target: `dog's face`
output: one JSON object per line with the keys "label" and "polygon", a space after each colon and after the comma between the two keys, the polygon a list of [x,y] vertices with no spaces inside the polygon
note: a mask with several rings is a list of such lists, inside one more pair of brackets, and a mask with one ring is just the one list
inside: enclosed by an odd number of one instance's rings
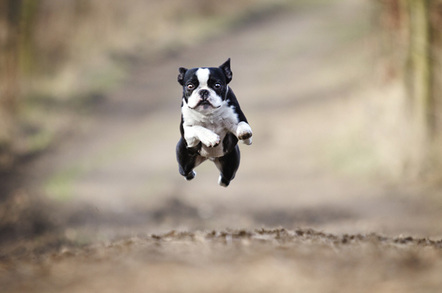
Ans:
{"label": "dog's face", "polygon": [[179,69],[178,81],[183,87],[183,98],[186,106],[199,112],[206,113],[210,113],[222,106],[226,98],[226,94],[228,89],[228,84],[232,79],[232,72],[230,68],[230,58],[226,62],[219,67],[215,67],[205,68],[207,67],[189,69],[183,68]]}

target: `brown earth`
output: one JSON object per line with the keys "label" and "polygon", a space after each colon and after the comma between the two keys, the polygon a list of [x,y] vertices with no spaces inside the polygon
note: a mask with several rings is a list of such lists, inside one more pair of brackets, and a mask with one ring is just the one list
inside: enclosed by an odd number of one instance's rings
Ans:
{"label": "brown earth", "polygon": [[[35,202],[27,199],[38,195],[44,198],[38,217],[50,222],[53,228],[32,240],[4,241],[0,255],[0,292],[440,292],[442,288],[442,198],[437,188],[424,188],[402,182],[395,184],[380,175],[379,163],[369,139],[375,120],[382,119],[371,104],[373,95],[388,95],[389,90],[379,91],[367,80],[375,72],[372,35],[368,30],[370,7],[357,1],[343,1],[305,10],[287,9],[254,19],[222,35],[153,61],[139,62],[124,85],[107,96],[74,121],[75,131],[58,143],[56,148],[37,158],[28,169],[16,193],[17,202],[31,206]],[[179,135],[180,88],[176,81],[177,67],[216,66],[228,59],[232,58],[234,77],[232,86],[254,130],[253,146],[241,145],[242,161],[237,177],[227,189],[217,186],[217,169],[208,162],[197,168],[197,177],[191,182],[184,181],[178,174],[174,151]]]}
{"label": "brown earth", "polygon": [[41,253],[33,259],[12,258],[1,261],[3,292],[286,292],[438,292],[442,285],[440,274],[442,267],[441,251],[442,242],[408,237],[390,238],[374,234],[366,235],[337,235],[318,232],[311,230],[259,229],[252,231],[243,230],[202,232],[171,232],[161,235],[135,236],[105,244],[96,244],[76,249],[71,248],[52,253]]}

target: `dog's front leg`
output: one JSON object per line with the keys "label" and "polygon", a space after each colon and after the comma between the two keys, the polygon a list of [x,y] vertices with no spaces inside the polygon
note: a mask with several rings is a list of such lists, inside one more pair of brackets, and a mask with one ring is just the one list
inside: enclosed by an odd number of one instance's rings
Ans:
{"label": "dog's front leg", "polygon": [[199,142],[203,143],[205,146],[209,147],[213,147],[217,146],[221,142],[220,138],[217,134],[210,130],[201,126],[196,125],[198,126],[185,126],[184,129],[184,137],[187,143],[188,147],[193,147],[197,146]]}
{"label": "dog's front leg", "polygon": [[247,122],[243,121],[242,121],[237,124],[229,123],[227,125],[228,130],[232,133],[240,140],[245,144],[247,145],[251,145],[252,143],[252,134],[253,136],[252,130],[250,126]]}
{"label": "dog's front leg", "polygon": [[239,140],[243,141],[243,143],[247,145],[251,145],[252,143],[252,134],[253,136],[252,130],[250,126],[247,122],[242,121],[238,123],[236,131],[236,135]]}

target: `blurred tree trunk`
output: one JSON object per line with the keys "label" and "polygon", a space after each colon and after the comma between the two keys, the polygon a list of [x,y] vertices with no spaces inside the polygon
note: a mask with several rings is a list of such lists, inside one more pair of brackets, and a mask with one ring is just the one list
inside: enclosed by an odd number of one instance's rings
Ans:
{"label": "blurred tree trunk", "polygon": [[20,69],[21,77],[28,77],[35,73],[37,65],[38,58],[35,57],[36,51],[35,46],[33,38],[34,36],[35,22],[37,15],[37,10],[39,7],[41,0],[21,0],[20,25],[19,29],[20,31],[19,37],[18,44],[20,63],[19,65]]}
{"label": "blurred tree trunk", "polygon": [[432,0],[429,7],[430,21],[430,33],[431,41],[430,54],[431,62],[431,92],[433,133],[433,152],[435,156],[436,166],[439,176],[442,177],[442,0]]}
{"label": "blurred tree trunk", "polygon": [[[399,72],[396,76],[404,81],[407,97],[408,112],[404,113],[407,120],[400,123],[397,127],[406,127],[410,137],[405,142],[410,148],[405,159],[407,168],[406,172],[412,177],[433,176],[442,177],[442,85],[442,0],[380,0],[382,16],[381,21],[383,30],[389,38],[383,41],[390,47],[388,55],[391,62],[387,63],[394,68],[387,68],[387,72]],[[397,148],[403,148],[403,140]]]}
{"label": "blurred tree trunk", "polygon": [[0,167],[4,167],[10,165],[12,161],[12,149],[15,109],[19,88],[18,84],[19,62],[19,33],[21,10],[21,0],[0,0]]}
{"label": "blurred tree trunk", "polygon": [[409,42],[407,75],[409,83],[407,83],[411,109],[414,138],[416,143],[414,153],[411,154],[414,167],[418,174],[428,172],[431,164],[432,155],[431,151],[432,147],[432,140],[434,136],[434,113],[433,94],[431,85],[432,81],[431,43],[430,32],[429,9],[429,0],[407,0],[408,9],[409,29]]}

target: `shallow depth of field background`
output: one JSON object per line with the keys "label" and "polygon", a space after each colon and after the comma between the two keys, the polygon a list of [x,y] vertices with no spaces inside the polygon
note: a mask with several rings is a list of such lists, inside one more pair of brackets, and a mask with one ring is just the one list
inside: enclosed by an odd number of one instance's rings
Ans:
{"label": "shallow depth of field background", "polygon": [[[106,273],[94,281],[80,274],[82,263],[74,257],[65,264],[63,252],[86,247],[82,253],[104,261],[83,270],[87,272],[113,267],[105,261],[108,253],[118,256],[118,251],[102,252],[96,246],[136,237],[180,231],[196,233],[191,240],[198,243],[199,231],[222,231],[233,229],[252,231],[263,228],[312,229],[337,235],[374,233],[394,237],[400,235],[436,239],[442,237],[441,147],[441,54],[442,1],[387,0],[369,1],[237,0],[233,1],[71,0],[62,1],[0,0],[0,249],[1,270],[10,274],[1,280],[14,292],[69,289],[73,292],[85,292],[92,287],[108,290]],[[240,145],[242,162],[236,178],[227,189],[217,185],[218,173],[213,163],[207,161],[196,169],[197,177],[188,183],[179,175],[175,155],[175,145],[179,138],[181,89],[176,80],[179,67],[219,66],[230,57],[234,76],[231,85],[253,130],[253,146]],[[218,266],[219,258],[199,264],[200,249],[180,238],[164,250],[135,251],[146,258],[160,280],[167,279],[168,273],[179,283],[187,278],[181,265],[191,263],[192,270],[210,268],[233,280],[226,265]],[[411,254],[387,253],[386,262],[398,263],[397,275],[406,283],[408,274],[425,271],[417,280],[437,289],[440,269],[440,249],[425,255],[414,249]],[[276,254],[252,246],[249,255],[246,248],[234,252],[235,258],[247,256],[257,263],[245,278],[265,275],[272,280],[278,276],[270,268],[312,280],[323,275],[310,267],[304,271],[302,266],[295,271],[282,260],[278,265],[272,262]],[[362,266],[356,285],[366,289],[366,282],[387,281],[390,272],[370,244],[369,252],[353,259],[356,266],[372,258],[371,266]],[[295,245],[289,258],[299,260],[314,255],[311,263],[322,263],[321,254],[307,252],[323,248],[303,242],[301,249]],[[336,261],[328,252],[323,255],[329,264],[344,265],[344,269],[330,274],[352,274],[351,261],[343,257]],[[52,262],[43,255],[61,252],[60,266],[66,275],[55,273]],[[139,279],[124,274],[114,282],[132,282],[136,292],[145,288]],[[144,264],[134,255],[125,265],[142,272]],[[246,272],[249,263],[235,262],[236,268]],[[403,287],[393,282],[378,291]],[[44,260],[42,268],[26,258]],[[218,246],[209,247],[205,254],[217,253]],[[207,284],[220,284],[221,280],[207,278]],[[187,287],[188,292],[199,292],[193,283]],[[269,257],[264,260],[257,256],[262,252]],[[32,267],[28,272],[21,259]],[[184,261],[180,255],[191,250]],[[341,284],[329,280],[335,289]],[[297,288],[308,288],[306,281]]]}

